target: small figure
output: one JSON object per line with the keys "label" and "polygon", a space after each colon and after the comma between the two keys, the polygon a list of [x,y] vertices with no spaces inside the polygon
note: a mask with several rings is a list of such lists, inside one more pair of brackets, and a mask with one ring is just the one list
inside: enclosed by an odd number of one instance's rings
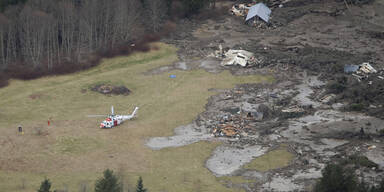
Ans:
{"label": "small figure", "polygon": [[21,125],[19,125],[18,127],[18,131],[22,136],[24,133]]}
{"label": "small figure", "polygon": [[359,134],[360,139],[363,139],[365,134],[363,127],[361,127],[360,132],[360,136]]}

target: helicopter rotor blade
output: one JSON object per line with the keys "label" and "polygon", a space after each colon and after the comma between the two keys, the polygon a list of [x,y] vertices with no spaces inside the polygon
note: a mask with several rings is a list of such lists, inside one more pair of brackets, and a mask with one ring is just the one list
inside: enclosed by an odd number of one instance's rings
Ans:
{"label": "helicopter rotor blade", "polygon": [[106,117],[108,115],[89,115],[86,117]]}

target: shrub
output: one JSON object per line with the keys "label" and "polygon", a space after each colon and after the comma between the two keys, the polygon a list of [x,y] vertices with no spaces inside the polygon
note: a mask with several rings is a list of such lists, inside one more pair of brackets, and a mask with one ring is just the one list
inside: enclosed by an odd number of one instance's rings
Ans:
{"label": "shrub", "polygon": [[342,92],[346,89],[346,85],[344,84],[342,84],[338,82],[331,82],[328,86],[329,91],[332,93],[338,94]]}
{"label": "shrub", "polygon": [[350,105],[349,109],[352,111],[362,111],[364,109],[364,105],[360,103],[354,103]]}
{"label": "shrub", "polygon": [[371,3],[375,0],[346,0],[347,3],[352,4],[359,5]]}
{"label": "shrub", "polygon": [[341,163],[342,165],[353,164],[357,166],[361,166],[371,168],[373,167],[378,168],[378,165],[370,160],[365,156],[355,155],[353,155],[341,161]]}
{"label": "shrub", "polygon": [[336,79],[333,81],[332,81],[327,85],[329,92],[337,94],[342,93],[347,87],[348,79],[343,75],[339,76],[336,76]]}
{"label": "shrub", "polygon": [[379,130],[379,136],[384,136],[384,129],[380,129],[382,130]]}

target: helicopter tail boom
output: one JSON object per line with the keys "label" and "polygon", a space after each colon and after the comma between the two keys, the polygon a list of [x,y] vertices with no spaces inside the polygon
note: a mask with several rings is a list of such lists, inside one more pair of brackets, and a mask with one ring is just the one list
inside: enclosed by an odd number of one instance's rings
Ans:
{"label": "helicopter tail boom", "polygon": [[137,112],[139,108],[140,107],[135,107],[135,108],[132,114],[131,115],[133,118]]}
{"label": "helicopter tail boom", "polygon": [[135,108],[131,115],[125,115],[121,116],[124,120],[128,120],[134,117],[136,114],[139,108],[140,107],[135,107]]}

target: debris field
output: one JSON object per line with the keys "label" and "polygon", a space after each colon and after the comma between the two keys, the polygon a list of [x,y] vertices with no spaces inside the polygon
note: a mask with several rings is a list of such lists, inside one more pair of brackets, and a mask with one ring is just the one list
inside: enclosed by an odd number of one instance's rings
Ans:
{"label": "debris field", "polygon": [[[273,1],[266,5],[272,10],[268,23],[259,19],[255,21],[263,25],[247,25],[244,20],[251,6],[256,5],[251,1],[245,1],[241,4],[223,1],[221,6],[227,7],[228,13],[195,24],[185,20],[180,23],[184,28],[163,41],[176,45],[179,49],[178,53],[180,61],[172,65],[150,71],[150,73],[161,73],[175,69],[184,70],[203,69],[216,74],[228,69],[234,75],[250,75],[265,74],[273,76],[275,80],[267,84],[243,84],[229,90],[210,90],[216,93],[208,101],[203,112],[190,124],[176,128],[174,136],[150,138],[146,145],[156,150],[168,147],[177,147],[205,140],[212,141],[221,140],[223,144],[214,150],[206,163],[206,167],[216,176],[240,176],[248,181],[244,183],[227,183],[228,187],[239,187],[249,191],[310,191],[327,163],[341,160],[346,164],[363,161],[370,162],[362,166],[356,166],[356,173],[360,180],[364,176],[365,181],[372,184],[379,183],[384,164],[384,139],[382,135],[384,128],[383,107],[380,103],[384,97],[381,87],[383,81],[384,57],[382,44],[384,40],[378,31],[384,31],[384,13],[380,12],[384,7],[384,3],[365,1],[357,6],[348,1],[348,5],[342,1],[317,1],[292,0],[288,1]],[[287,147],[288,152],[294,155],[288,166],[263,171],[247,168],[247,164],[283,145]],[[357,104],[364,107],[360,110],[354,110]]]}

